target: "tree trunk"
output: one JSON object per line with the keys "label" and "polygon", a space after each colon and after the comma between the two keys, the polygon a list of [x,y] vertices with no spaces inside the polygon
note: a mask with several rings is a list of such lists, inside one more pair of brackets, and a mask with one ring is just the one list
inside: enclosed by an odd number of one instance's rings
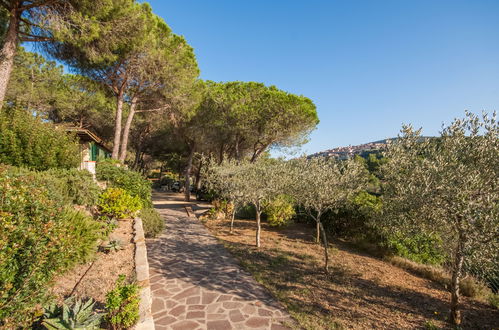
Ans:
{"label": "tree trunk", "polygon": [[124,163],[127,153],[128,142],[131,126],[135,113],[135,111],[137,103],[137,98],[133,98],[130,106],[130,110],[123,131],[121,145],[120,150],[120,154],[119,158],[120,162]]}
{"label": "tree trunk", "polygon": [[257,206],[255,204],[256,210],[256,219],[257,223],[256,236],[256,247],[259,248],[260,248],[260,240],[261,222],[261,212]]}
{"label": "tree trunk", "polygon": [[458,244],[456,248],[454,260],[454,266],[452,271],[451,294],[451,302],[450,319],[450,323],[457,326],[461,324],[461,312],[459,306],[460,292],[459,288],[460,282],[462,275],[462,270],[464,258],[464,239],[462,234],[460,234]]}
{"label": "tree trunk", "polygon": [[230,226],[230,232],[232,235],[233,231],[234,224],[236,209],[235,204],[232,212],[232,214]]}
{"label": "tree trunk", "polygon": [[19,1],[16,1],[13,7],[10,12],[9,23],[8,29],[5,36],[3,46],[0,53],[0,110],[2,109],[5,98],[10,77],[13,68],[15,55],[18,42],[19,24],[19,15],[18,11]]}
{"label": "tree trunk", "polygon": [[195,183],[195,187],[196,191],[199,191],[201,188],[201,172],[203,164],[203,162],[202,157],[200,161],[199,160],[199,165],[197,169],[195,178],[196,182]]}
{"label": "tree trunk", "polygon": [[326,274],[330,273],[328,268],[329,266],[329,262],[328,245],[327,236],[323,226],[320,220],[320,218],[318,218],[317,223],[320,225],[320,229],[322,233],[322,237],[324,246],[324,250],[325,262],[324,269]]}
{"label": "tree trunk", "polygon": [[124,92],[120,91],[117,96],[117,102],[115,118],[114,136],[112,156],[112,159],[118,159],[119,157],[119,153],[121,138],[121,134],[123,104],[123,93]]}
{"label": "tree trunk", "polygon": [[190,145],[190,149],[186,167],[185,170],[185,179],[184,196],[185,194],[184,200],[188,202],[190,201],[190,178],[194,153],[195,149],[195,145],[193,143],[191,147]]}
{"label": "tree trunk", "polygon": [[315,241],[318,245],[320,242],[320,222],[318,221],[316,221],[316,234]]}

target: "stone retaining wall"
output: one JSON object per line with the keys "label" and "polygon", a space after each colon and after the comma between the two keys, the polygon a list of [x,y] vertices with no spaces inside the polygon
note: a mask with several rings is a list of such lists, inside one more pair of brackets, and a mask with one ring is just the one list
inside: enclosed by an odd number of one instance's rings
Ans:
{"label": "stone retaining wall", "polygon": [[147,256],[147,252],[142,222],[141,218],[138,217],[134,219],[134,230],[135,234],[134,238],[135,248],[135,266],[137,279],[137,283],[140,287],[140,299],[139,312],[140,318],[134,329],[139,330],[154,330],[155,327],[151,311],[152,299],[149,278],[149,266]]}

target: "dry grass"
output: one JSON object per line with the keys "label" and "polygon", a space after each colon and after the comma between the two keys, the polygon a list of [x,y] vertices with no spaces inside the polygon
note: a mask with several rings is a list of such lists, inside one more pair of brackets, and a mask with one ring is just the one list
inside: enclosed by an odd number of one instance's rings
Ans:
{"label": "dry grass", "polygon": [[[421,264],[412,261],[401,257],[394,256],[383,258],[388,262],[396,266],[422,277],[433,281],[441,285],[447,289],[450,287],[451,279],[451,275],[440,267]],[[483,283],[470,276],[467,276],[460,281],[460,291],[462,295],[477,299],[483,302],[487,302],[494,293]]]}
{"label": "dry grass", "polygon": [[[302,225],[295,225],[279,230],[264,226],[262,234],[262,248],[258,249],[254,248],[254,222],[247,220],[236,220],[235,235],[230,235],[227,221],[217,220],[209,220],[205,224],[214,235],[218,237],[239,261],[244,268],[251,272],[256,279],[270,290],[287,308],[304,329],[409,329],[424,328],[431,324],[439,328],[447,328],[446,318],[448,311],[449,295],[442,286],[393,265],[387,262],[356,251],[343,244],[331,244],[332,262],[331,273],[327,277],[322,271],[323,256],[321,248],[312,242],[313,228],[307,228]],[[483,303],[465,297],[463,304],[465,318],[463,328],[492,329],[499,327],[499,311]]]}
{"label": "dry grass", "polygon": [[[132,241],[133,237],[132,220],[118,221],[118,228],[110,235],[110,239],[115,239],[120,240],[123,244],[123,248],[115,252],[105,253],[101,251],[96,253],[95,262],[89,270],[90,263],[80,265],[56,279],[52,291],[60,304],[68,296],[80,279],[82,279],[73,296],[84,298],[92,298],[97,302],[97,306],[101,307],[104,305],[106,295],[114,286],[117,279],[120,274],[125,274],[130,281],[135,276],[134,267],[134,251],[135,247]],[[88,269],[88,273],[82,278],[82,277]]]}

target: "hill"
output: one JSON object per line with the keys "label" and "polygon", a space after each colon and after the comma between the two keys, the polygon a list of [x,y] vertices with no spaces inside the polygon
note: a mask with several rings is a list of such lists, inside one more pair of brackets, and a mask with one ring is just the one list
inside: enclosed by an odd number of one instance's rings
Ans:
{"label": "hill", "polygon": [[[394,138],[390,138],[367,143],[359,145],[339,147],[315,153],[308,156],[308,158],[319,157],[333,157],[339,159],[346,159],[351,158],[357,155],[364,157],[371,153],[379,153],[384,150],[385,150],[388,144],[397,141],[398,137]],[[424,136],[420,139],[432,138]]]}

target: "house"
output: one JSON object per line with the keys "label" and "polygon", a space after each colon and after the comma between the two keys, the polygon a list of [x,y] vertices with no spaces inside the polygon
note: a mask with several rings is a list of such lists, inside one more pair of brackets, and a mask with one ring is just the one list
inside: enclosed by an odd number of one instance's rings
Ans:
{"label": "house", "polygon": [[95,168],[96,162],[101,160],[106,159],[111,157],[112,152],[104,143],[104,141],[92,132],[87,129],[75,127],[70,127],[65,129],[69,132],[76,133],[80,143],[80,170],[87,170],[95,176]]}

